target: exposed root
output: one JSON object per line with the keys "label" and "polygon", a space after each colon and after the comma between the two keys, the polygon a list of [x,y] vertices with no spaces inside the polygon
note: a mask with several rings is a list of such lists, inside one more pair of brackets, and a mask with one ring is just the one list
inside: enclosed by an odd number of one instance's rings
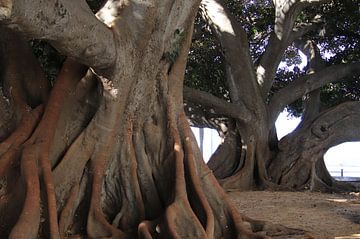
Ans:
{"label": "exposed root", "polygon": [[67,230],[70,226],[72,222],[72,220],[71,220],[74,216],[75,212],[74,207],[76,203],[77,198],[79,193],[79,186],[77,185],[73,187],[71,191],[68,199],[67,202],[60,215],[59,224],[59,229],[60,237],[63,238],[67,237]]}
{"label": "exposed root", "polygon": [[12,229],[9,238],[12,239],[28,239],[37,238],[40,221],[40,184],[38,176],[37,164],[36,159],[38,155],[38,149],[33,147],[28,147],[24,149],[24,150],[21,162],[22,174],[26,183],[26,195],[22,211],[18,220],[16,224]]}
{"label": "exposed root", "polygon": [[19,127],[4,141],[0,145],[0,177],[3,177],[9,169],[12,164],[16,164],[15,161],[19,155],[22,149],[22,145],[31,135],[40,118],[44,107],[40,106],[35,109],[29,112],[24,117]]}
{"label": "exposed root", "polygon": [[[52,238],[60,238],[59,234],[55,193],[52,172],[52,166],[49,158],[49,154],[61,110],[68,93],[67,89],[74,84],[74,79],[79,80],[87,69],[68,59],[63,68],[55,85],[42,119],[34,132],[33,131],[36,124],[42,111],[42,107],[39,107],[35,110],[30,112],[30,120],[25,121],[1,146],[2,151],[8,150],[13,155],[12,151],[7,149],[23,147],[21,163],[22,175],[26,183],[26,195],[24,205],[19,219],[10,234],[10,237],[23,238],[36,238],[39,230],[40,222],[40,216],[48,218],[49,230],[49,236]],[[39,173],[45,185],[46,198],[45,202],[46,208],[44,211],[40,205],[40,186]],[[5,174],[13,157],[8,157],[0,162],[6,166],[1,167]],[[49,215],[40,215],[45,212]],[[38,171],[38,163],[40,167],[40,171]],[[32,134],[31,138],[28,137]]]}

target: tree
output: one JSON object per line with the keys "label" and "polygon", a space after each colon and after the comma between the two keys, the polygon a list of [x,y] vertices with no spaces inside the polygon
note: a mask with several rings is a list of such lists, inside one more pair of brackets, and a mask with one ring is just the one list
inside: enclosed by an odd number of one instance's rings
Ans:
{"label": "tree", "polygon": [[[93,7],[102,7],[95,16],[85,1],[50,0],[46,1],[10,1],[0,1],[1,41],[1,74],[0,123],[1,142],[0,147],[0,238],[245,238],[266,238],[253,232],[260,231],[294,233],[300,232],[254,220],[240,215],[202,159],[183,110],[182,85],[195,16],[200,1],[90,1]],[[66,57],[52,87],[25,39],[44,39]]]}
{"label": "tree", "polygon": [[[217,52],[212,52],[223,65],[224,73],[215,72],[213,76],[224,77],[226,83],[218,91],[216,83],[210,91],[200,87],[203,74],[192,71],[202,58],[190,56],[188,86],[183,93],[191,112],[187,114],[194,125],[214,127],[225,134],[224,141],[211,158],[208,164],[222,185],[226,189],[276,188],[321,190],[326,191],[338,190],[344,186],[333,180],[327,170],[323,161],[323,156],[330,147],[348,141],[359,140],[360,130],[358,122],[359,106],[357,92],[359,79],[360,65],[357,59],[359,46],[358,27],[358,6],[356,1],[254,1],[246,2],[211,0],[201,2],[201,17],[203,21],[196,29],[193,52],[198,56],[202,40],[201,36],[205,36],[204,44],[211,45]],[[302,122],[296,131],[279,141],[276,136],[275,122],[279,114],[285,107],[289,107],[294,114],[302,114]],[[280,62],[284,60],[290,65],[299,61],[298,50],[307,55],[308,65],[304,71],[296,67],[292,70],[279,68]],[[326,50],[334,55],[327,60],[321,52]],[[209,39],[209,34],[215,36],[216,42]],[[215,59],[208,56],[207,64]],[[350,97],[346,97],[342,92],[348,92]],[[197,79],[199,83],[193,84],[193,79]],[[300,104],[290,105],[295,102],[303,102]],[[206,25],[210,29],[210,33],[206,31]]]}

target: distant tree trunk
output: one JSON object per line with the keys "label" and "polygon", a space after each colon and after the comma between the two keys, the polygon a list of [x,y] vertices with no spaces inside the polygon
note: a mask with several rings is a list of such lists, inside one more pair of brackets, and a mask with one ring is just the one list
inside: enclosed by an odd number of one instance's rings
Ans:
{"label": "distant tree trunk", "polygon": [[[264,233],[257,235],[251,231],[271,230],[269,233],[290,232],[282,227],[271,227],[264,223],[241,217],[208,168],[204,163],[183,111],[182,85],[191,37],[193,20],[198,7],[199,1],[135,1],[128,3],[109,0],[97,16],[112,27],[106,26],[95,17],[84,1],[36,1],[1,1],[0,17],[2,23],[20,32],[27,37],[46,39],[61,52],[68,56],[51,90],[43,85],[44,77],[24,41],[16,44],[14,57],[5,57],[1,67],[9,69],[2,79],[3,85],[2,91],[9,101],[1,101],[1,116],[5,111],[14,112],[16,124],[10,135],[11,128],[1,129],[2,135],[9,135],[0,143],[0,238],[223,238],[265,238]],[[38,89],[27,88],[27,80],[32,80]],[[14,44],[13,38],[2,39],[4,44]],[[1,118],[6,125],[12,116]]]}

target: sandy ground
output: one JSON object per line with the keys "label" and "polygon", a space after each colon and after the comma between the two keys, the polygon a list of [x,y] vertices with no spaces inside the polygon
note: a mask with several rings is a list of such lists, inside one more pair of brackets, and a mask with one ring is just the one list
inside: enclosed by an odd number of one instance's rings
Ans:
{"label": "sandy ground", "polygon": [[240,212],[255,219],[264,220],[283,225],[292,228],[296,228],[306,230],[314,233],[315,238],[360,239],[360,200],[356,199],[358,194],[354,193],[346,194],[330,194],[306,192],[283,192],[261,191],[253,191],[249,192],[229,192],[236,203]]}

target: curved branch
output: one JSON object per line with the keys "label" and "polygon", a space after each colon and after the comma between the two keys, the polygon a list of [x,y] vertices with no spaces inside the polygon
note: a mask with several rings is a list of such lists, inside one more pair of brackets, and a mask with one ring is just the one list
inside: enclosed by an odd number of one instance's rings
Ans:
{"label": "curved branch", "polygon": [[44,1],[36,0],[30,3],[26,0],[10,1],[2,1],[0,8],[0,22],[5,24],[9,27],[24,33],[27,37],[47,40],[62,53],[72,57],[84,64],[99,69],[109,68],[115,60],[116,53],[113,35],[112,31],[105,25],[98,20],[87,5],[85,1],[77,1],[55,0]]}
{"label": "curved branch", "polygon": [[223,115],[241,120],[247,123],[250,119],[250,113],[244,105],[240,103],[236,104],[228,102],[217,97],[209,93],[199,90],[194,89],[184,86],[184,99],[191,102],[199,104],[208,108],[210,108],[218,114]]}
{"label": "curved branch", "polygon": [[323,113],[312,123],[311,127],[311,131],[313,138],[321,141],[322,147],[326,150],[336,145],[349,141],[356,141],[360,140],[360,102],[346,102],[333,107]]}
{"label": "curved branch", "polygon": [[[249,107],[257,103],[253,100],[256,96],[261,97],[256,80],[253,63],[250,54],[247,36],[245,31],[229,12],[221,0],[203,0],[201,6],[202,14],[204,19],[208,22],[217,38],[218,38],[221,44],[227,64],[226,68],[228,85],[230,89],[230,95],[233,102],[237,103],[242,100]],[[247,93],[252,92],[252,95]]]}
{"label": "curved branch", "polygon": [[284,107],[302,96],[331,82],[338,81],[347,76],[352,75],[356,75],[360,74],[360,63],[356,62],[357,63],[342,64],[331,66],[317,73],[307,75],[300,78],[292,82],[286,87],[278,91],[273,97],[270,102],[269,107],[270,121],[268,122],[273,122]]}
{"label": "curved branch", "polygon": [[360,140],[360,102],[347,102],[338,105],[320,114],[311,122],[306,123],[302,128],[296,130],[291,134],[283,138],[279,143],[279,152],[276,157],[271,163],[268,169],[269,174],[274,182],[281,184],[281,185],[296,189],[303,189],[307,187],[313,190],[318,190],[319,185],[323,190],[337,190],[330,176],[324,174],[324,167],[322,170],[323,158],[324,154],[329,148],[344,142],[351,141],[356,141]]}
{"label": "curved branch", "polygon": [[269,42],[257,68],[257,80],[261,87],[262,95],[265,99],[272,86],[275,77],[276,71],[282,59],[284,52],[292,41],[301,34],[303,34],[311,28],[301,28],[294,31],[294,24],[299,13],[306,7],[312,4],[316,4],[324,2],[323,0],[311,1],[298,0],[292,1],[274,0],[276,20],[275,21],[274,31],[270,37]]}

